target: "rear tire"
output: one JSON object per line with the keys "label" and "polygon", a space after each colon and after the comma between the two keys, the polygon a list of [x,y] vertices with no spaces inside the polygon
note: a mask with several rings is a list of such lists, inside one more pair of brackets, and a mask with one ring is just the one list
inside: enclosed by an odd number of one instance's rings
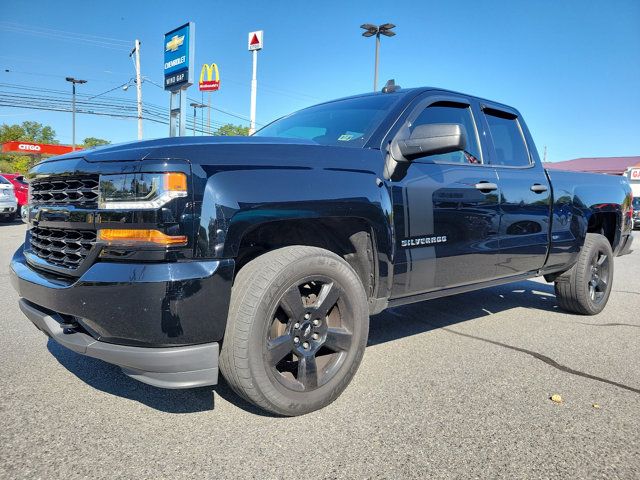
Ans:
{"label": "rear tire", "polygon": [[362,359],[368,338],[369,316],[366,294],[357,274],[343,259],[331,252],[320,248],[303,246],[289,246],[263,254],[246,265],[237,274],[232,291],[229,316],[220,356],[220,369],[231,388],[241,396],[264,410],[284,416],[300,415],[322,408],[336,399],[351,381]]}
{"label": "rear tire", "polygon": [[556,278],[555,283],[555,291],[558,302],[562,309],[571,312],[586,315],[594,315],[600,313],[606,305],[611,292],[614,269],[613,254],[610,243],[603,235],[588,233],[576,264],[569,270]]}

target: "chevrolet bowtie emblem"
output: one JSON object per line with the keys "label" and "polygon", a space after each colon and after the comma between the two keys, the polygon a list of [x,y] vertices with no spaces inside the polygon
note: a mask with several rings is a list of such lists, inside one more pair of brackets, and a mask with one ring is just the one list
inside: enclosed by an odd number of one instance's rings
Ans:
{"label": "chevrolet bowtie emblem", "polygon": [[176,35],[172,37],[170,41],[166,43],[166,51],[170,51],[174,52],[175,51],[183,44],[185,36],[184,35],[180,36]]}

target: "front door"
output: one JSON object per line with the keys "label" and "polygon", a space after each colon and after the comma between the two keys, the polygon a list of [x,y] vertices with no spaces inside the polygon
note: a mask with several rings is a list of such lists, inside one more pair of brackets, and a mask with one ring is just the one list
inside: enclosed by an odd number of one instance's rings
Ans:
{"label": "front door", "polygon": [[394,223],[396,235],[396,252],[392,297],[397,298],[455,286],[490,280],[496,277],[496,265],[498,252],[499,198],[498,178],[494,168],[484,164],[477,130],[469,103],[463,97],[448,97],[426,101],[409,116],[406,129],[429,123],[457,123],[464,126],[467,146],[464,151],[429,156],[411,162],[403,178],[391,184],[394,207]]}

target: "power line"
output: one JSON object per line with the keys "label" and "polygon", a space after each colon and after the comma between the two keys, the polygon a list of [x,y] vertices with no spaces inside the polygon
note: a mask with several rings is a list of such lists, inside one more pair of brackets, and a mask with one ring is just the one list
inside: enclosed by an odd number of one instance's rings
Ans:
{"label": "power line", "polygon": [[113,41],[108,41],[97,38],[93,38],[86,34],[74,34],[70,32],[58,31],[47,31],[33,27],[28,27],[20,26],[6,22],[0,22],[0,29],[14,33],[31,35],[46,38],[72,42],[77,43],[115,50],[119,50],[128,49],[123,40]]}
{"label": "power line", "polygon": [[62,34],[79,36],[90,37],[98,39],[107,40],[111,41],[124,43],[129,44],[130,40],[121,39],[90,34],[81,33],[49,28],[50,27],[43,27],[31,26],[18,23],[14,22],[2,21],[0,25],[4,25],[11,26],[17,28],[23,28],[23,27],[41,30]]}
{"label": "power line", "polygon": [[[71,111],[68,100],[45,96],[28,96],[13,94],[8,95],[4,92],[0,92],[0,106],[15,108],[63,112],[67,112]],[[107,102],[99,103],[95,102],[91,103],[82,101],[77,101],[76,108],[78,114],[85,114],[111,117],[125,119],[137,119],[137,108],[135,105],[131,106],[112,104]],[[156,123],[168,125],[168,109],[163,109],[159,106],[152,109],[143,109],[145,119]],[[201,134],[206,133],[206,129],[198,126],[198,122],[196,120],[196,131]],[[214,121],[213,125],[218,128],[224,125],[224,122]],[[187,124],[189,128],[193,129],[193,121],[187,117]]]}

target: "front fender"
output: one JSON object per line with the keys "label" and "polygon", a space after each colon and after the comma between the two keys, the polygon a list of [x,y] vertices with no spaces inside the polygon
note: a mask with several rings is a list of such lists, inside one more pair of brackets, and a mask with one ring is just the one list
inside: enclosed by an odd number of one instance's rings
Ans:
{"label": "front fender", "polygon": [[206,258],[236,258],[243,237],[251,230],[265,223],[274,221],[330,218],[356,218],[365,220],[372,227],[379,260],[380,277],[388,276],[392,255],[391,202],[387,189],[374,171],[364,169],[344,168],[332,166],[297,166],[251,167],[218,169],[209,175],[205,168],[193,166],[200,169],[199,175],[206,179],[199,208],[200,214],[196,218],[197,229],[196,256]]}

